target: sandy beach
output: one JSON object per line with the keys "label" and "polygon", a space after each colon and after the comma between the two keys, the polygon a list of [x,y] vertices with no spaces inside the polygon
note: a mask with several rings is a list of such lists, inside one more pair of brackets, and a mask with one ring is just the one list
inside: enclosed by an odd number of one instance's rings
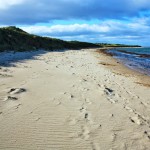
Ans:
{"label": "sandy beach", "polygon": [[[150,150],[150,145],[150,82],[149,77],[145,77],[142,75],[138,75],[134,72],[124,67],[111,57],[104,54],[98,53],[96,49],[89,49],[87,50],[73,50],[48,52],[44,51],[17,53],[1,53],[0,56],[0,139],[0,149],[3,150]],[[146,81],[143,84],[142,80]]]}

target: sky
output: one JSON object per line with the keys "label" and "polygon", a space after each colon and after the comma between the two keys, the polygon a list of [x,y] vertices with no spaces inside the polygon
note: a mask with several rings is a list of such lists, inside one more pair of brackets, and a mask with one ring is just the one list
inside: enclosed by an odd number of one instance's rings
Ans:
{"label": "sky", "polygon": [[75,40],[91,42],[98,43],[109,43],[132,44],[136,44],[144,46],[150,46],[150,0],[0,0],[0,26],[16,26],[30,33],[45,36],[59,38],[65,40]]}

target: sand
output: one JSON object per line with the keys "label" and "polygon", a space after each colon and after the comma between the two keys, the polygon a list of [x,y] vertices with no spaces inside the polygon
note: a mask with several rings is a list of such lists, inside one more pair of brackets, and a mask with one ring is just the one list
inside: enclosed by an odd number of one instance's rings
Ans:
{"label": "sand", "polygon": [[0,61],[1,65],[0,70],[0,149],[5,150],[149,150],[150,146],[150,87],[137,84],[137,80],[136,76],[124,74],[120,69],[120,73],[116,73],[114,66],[119,63],[114,64],[113,60],[108,62],[107,61],[108,57],[100,54],[96,52],[96,49],[86,50],[75,50],[51,52],[40,51],[36,52],[18,53],[4,53],[0,54]]}

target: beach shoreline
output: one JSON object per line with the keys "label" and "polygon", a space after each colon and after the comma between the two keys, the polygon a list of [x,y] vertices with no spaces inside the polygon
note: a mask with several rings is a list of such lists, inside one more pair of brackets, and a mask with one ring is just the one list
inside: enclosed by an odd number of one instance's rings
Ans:
{"label": "beach shoreline", "polygon": [[[145,78],[144,76],[134,72],[120,64],[117,60],[110,56],[97,52],[98,49],[85,49],[81,50],[77,50],[55,51],[51,52],[43,51],[19,53],[6,53],[2,55],[3,61],[8,60],[0,65],[0,71],[0,149],[11,150],[21,150],[25,149],[36,150],[88,150],[111,150],[124,150],[128,149],[137,150],[148,150],[150,146],[150,134],[149,130],[150,124],[150,103],[149,99],[150,95],[150,88],[147,86],[143,86],[144,83],[135,79]],[[137,84],[138,81],[142,84]]]}
{"label": "beach shoreline", "polygon": [[[120,74],[124,76],[130,77],[134,77],[136,79],[134,79],[137,84],[143,85],[149,87],[150,87],[150,76],[144,74],[136,70],[130,68],[126,66],[120,61],[116,58],[113,57],[113,54],[108,53],[107,50],[111,50],[108,48],[109,49],[105,48],[101,48],[99,49],[98,49],[95,51],[101,55],[103,56],[100,56],[101,61],[102,60],[107,64],[103,64],[111,70],[113,70],[115,73]],[[110,64],[112,65],[109,65]]]}

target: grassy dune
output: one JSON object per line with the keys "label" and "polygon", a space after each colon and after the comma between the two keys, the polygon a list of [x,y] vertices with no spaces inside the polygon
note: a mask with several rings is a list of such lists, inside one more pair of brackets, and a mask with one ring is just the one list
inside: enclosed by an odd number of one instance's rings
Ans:
{"label": "grassy dune", "polygon": [[100,43],[95,43],[97,44],[92,43],[75,41],[66,41],[54,38],[37,36],[37,35],[30,34],[26,32],[21,29],[14,26],[9,26],[11,27],[6,27],[0,28],[0,51],[11,50],[16,51],[20,51],[37,50],[42,49],[46,50],[50,50],[67,49],[78,49],[87,48],[112,47],[141,47],[137,45],[130,45],[118,44]]}
{"label": "grassy dune", "polygon": [[41,37],[36,35],[30,34],[16,27],[12,26],[10,27],[0,28],[0,51],[11,50],[19,51],[34,50],[42,49],[49,50],[66,49],[73,49],[88,48],[92,48],[99,47],[101,46],[91,43],[75,41],[65,41],[58,39],[46,37]]}

